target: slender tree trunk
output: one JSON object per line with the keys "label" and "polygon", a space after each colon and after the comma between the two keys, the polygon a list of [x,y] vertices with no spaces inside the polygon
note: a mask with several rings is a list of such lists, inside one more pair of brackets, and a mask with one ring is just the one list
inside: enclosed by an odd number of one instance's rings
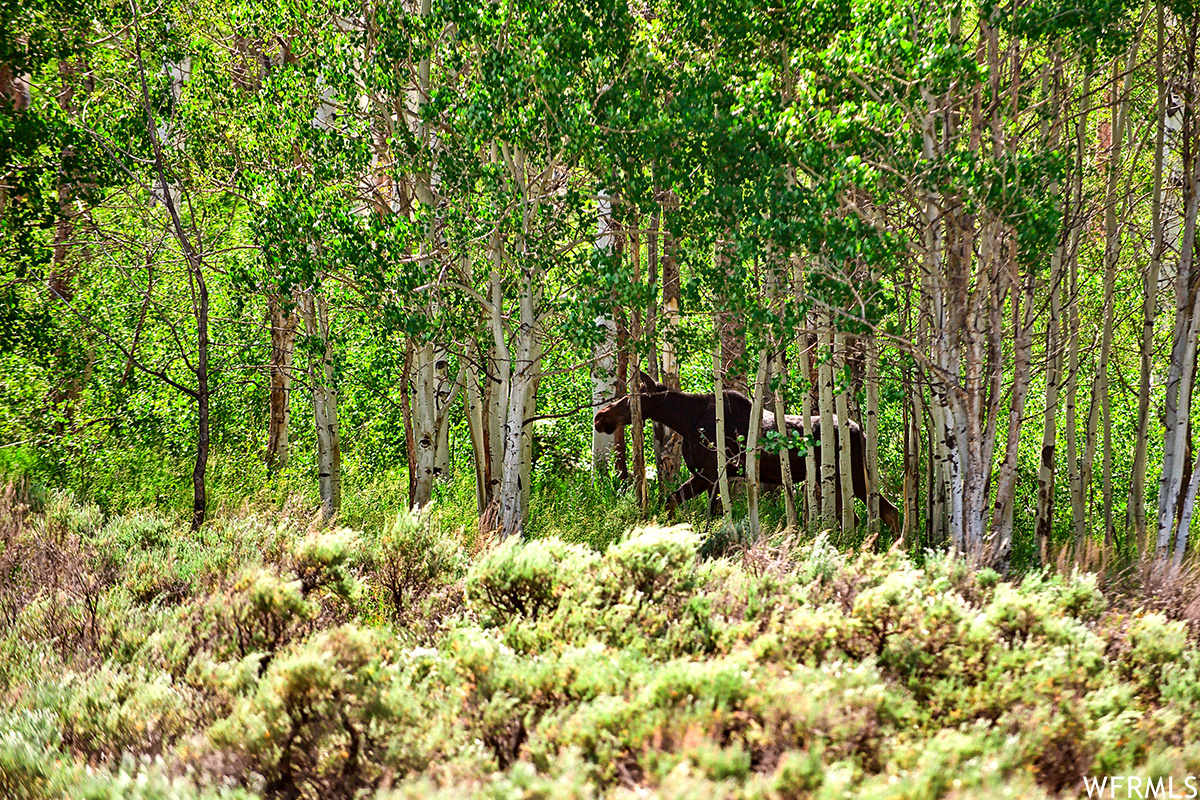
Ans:
{"label": "slender tree trunk", "polygon": [[1150,260],[1145,273],[1140,353],[1137,430],[1131,474],[1129,514],[1140,551],[1145,546],[1148,530],[1145,502],[1150,418],[1150,398],[1154,349],[1154,328],[1157,315],[1158,287],[1164,250],[1163,210],[1163,180],[1166,118],[1166,84],[1164,74],[1164,5],[1159,1],[1156,5],[1157,13],[1155,63],[1156,85],[1156,123],[1154,151],[1153,184],[1151,199],[1151,225],[1153,241]]}
{"label": "slender tree trunk", "polygon": [[[1182,143],[1184,179],[1183,194],[1184,210],[1179,262],[1176,284],[1176,308],[1171,357],[1166,387],[1166,409],[1163,471],[1160,486],[1157,533],[1157,552],[1164,556],[1173,545],[1180,558],[1189,532],[1175,526],[1175,510],[1183,490],[1183,475],[1186,462],[1186,443],[1194,385],[1197,339],[1200,334],[1200,297],[1193,274],[1195,268],[1197,212],[1200,201],[1200,159],[1196,152],[1200,145],[1200,132],[1193,95],[1190,107],[1185,103]],[[1189,44],[1187,78],[1195,77],[1195,30],[1200,24],[1192,19]]]}
{"label": "slender tree trunk", "polygon": [[410,337],[405,337],[405,351],[400,379],[402,394],[401,411],[405,442],[405,455],[408,480],[408,510],[413,510],[417,494],[416,484],[417,468],[415,427],[413,423],[413,369],[415,341]]}
{"label": "slender tree trunk", "polygon": [[520,326],[515,336],[516,346],[504,433],[504,449],[503,474],[499,495],[501,528],[503,537],[523,535],[530,478],[530,461],[529,456],[532,440],[526,420],[532,417],[536,406],[536,386],[540,365],[540,348],[537,336],[536,301],[536,289],[530,265],[524,267],[520,303]]}
{"label": "slender tree trunk", "polygon": [[1061,323],[1058,285],[1062,278],[1062,263],[1063,247],[1061,242],[1052,255],[1049,293],[1050,314],[1046,329],[1046,382],[1042,445],[1040,454],[1037,513],[1035,535],[1037,551],[1043,563],[1047,562],[1053,526],[1054,502],[1054,488],[1056,469],[1057,415],[1062,368],[1062,358],[1059,341]]}
{"label": "slender tree trunk", "polygon": [[269,370],[269,418],[268,441],[265,461],[270,468],[277,469],[286,465],[289,454],[290,400],[292,367],[295,341],[299,319],[291,300],[274,293],[267,296],[271,328],[271,352]]}
{"label": "slender tree trunk", "polygon": [[443,469],[441,465],[447,447],[441,439],[452,390],[449,386],[448,365],[448,354],[443,346],[430,342],[415,342],[410,345],[412,356],[411,378],[414,386],[412,423],[414,454],[412,459],[415,469],[412,479],[413,494],[410,500],[410,508],[421,509],[431,501],[434,481]]}
{"label": "slender tree trunk", "polygon": [[[727,308],[722,308],[715,312],[714,323],[719,335],[719,352],[722,360],[723,378],[726,388],[747,394],[749,389],[746,373],[743,366],[746,347],[744,324],[737,311]],[[718,266],[729,280],[733,280],[733,242],[725,237],[716,242],[716,256]],[[727,230],[726,237],[731,236],[733,232]]]}
{"label": "slender tree trunk", "polygon": [[[647,233],[647,280],[650,298],[646,311],[645,339],[648,344],[647,352],[648,360],[646,371],[649,376],[656,381],[661,381],[661,366],[659,361],[657,320],[658,316],[660,259],[659,254],[660,210],[656,204],[651,215],[650,224]],[[652,440],[655,468],[655,473],[661,485],[664,450],[669,429],[655,421],[652,425]]]}
{"label": "slender tree trunk", "polygon": [[[783,343],[777,343],[777,348],[773,355],[772,374],[777,377],[774,395],[774,410],[779,434],[784,437],[789,437],[792,433],[786,422],[787,370]],[[798,531],[800,523],[795,496],[795,478],[792,472],[790,457],[786,448],[779,453],[784,495],[787,527],[790,531]],[[802,425],[799,432],[802,437],[808,425]]]}
{"label": "slender tree trunk", "polygon": [[[619,343],[616,358],[617,363],[616,374],[616,392],[619,397],[629,393],[629,328],[623,324],[618,324],[618,339]],[[621,485],[627,485],[631,482],[626,434],[626,430],[623,426],[615,432],[614,444],[612,458],[614,473]]]}
{"label": "slender tree trunk", "polygon": [[[763,415],[768,379],[769,351],[765,348],[760,351],[753,389],[751,414],[749,422],[746,445],[746,463],[745,474],[747,487],[748,521],[751,541],[756,541],[761,533],[759,515],[760,475],[760,461]],[[782,416],[777,418],[779,432],[786,434],[786,421]],[[780,457],[786,461],[786,452],[781,452]]]}
{"label": "slender tree trunk", "polygon": [[485,395],[484,382],[488,381],[482,353],[477,339],[473,336],[468,339],[463,368],[464,406],[472,447],[478,515],[483,516],[490,498],[490,478],[487,430],[485,420]]}
{"label": "slender tree trunk", "polygon": [[153,153],[154,169],[170,221],[172,231],[186,260],[193,289],[193,314],[197,327],[196,391],[187,393],[197,401],[198,420],[196,461],[193,472],[193,503],[192,530],[198,530],[205,522],[207,501],[206,490],[206,472],[210,446],[209,406],[212,389],[209,368],[209,299],[202,254],[194,243],[195,227],[190,234],[185,229],[173,196],[167,176],[167,168],[158,126],[153,113],[140,40],[140,16],[138,7],[135,2],[132,6],[134,20],[133,31],[142,105]]}
{"label": "slender tree trunk", "polygon": [[195,372],[197,381],[196,395],[198,418],[197,443],[197,455],[193,473],[193,490],[194,494],[192,530],[199,530],[205,521],[207,504],[206,481],[206,472],[210,449],[210,402],[211,392],[209,376],[209,299],[207,286],[198,254],[190,259],[195,289],[194,315],[197,323],[197,359]]}
{"label": "slender tree trunk", "polygon": [[1012,549],[1013,512],[1015,503],[1018,449],[1024,413],[1024,404],[1032,378],[1031,371],[1033,329],[1034,277],[1032,273],[1021,276],[1015,274],[1019,270],[1015,232],[1011,232],[1006,244],[1008,249],[1007,266],[1012,272],[1012,324],[1014,331],[1014,362],[1006,447],[996,483],[991,529],[981,555],[983,563],[1003,573],[1007,572]]}
{"label": "slender tree trunk", "polygon": [[[1063,362],[1060,343],[1061,323],[1060,289],[1063,278],[1063,261],[1070,225],[1065,223],[1052,254],[1047,286],[1049,317],[1046,326],[1046,342],[1045,401],[1043,409],[1043,434],[1039,466],[1037,509],[1035,528],[1035,546],[1042,565],[1048,562],[1055,504],[1056,453],[1058,432],[1057,415]],[[1055,112],[1053,124],[1043,121],[1044,137],[1051,148],[1060,147],[1066,100],[1064,91],[1061,50],[1056,47],[1052,59],[1052,68],[1043,76],[1044,94]],[[1067,219],[1072,212],[1069,202],[1058,205]],[[1061,188],[1056,180],[1051,185],[1051,193],[1057,195]]]}
{"label": "slender tree trunk", "polygon": [[[820,487],[821,475],[816,460],[816,447],[820,444],[819,440],[806,443],[804,460],[805,464],[805,502],[806,524],[810,531],[816,529],[819,519],[822,519],[820,501],[821,491]],[[815,431],[809,430],[810,422],[818,413],[813,404],[813,389],[811,356],[816,340],[811,340],[806,332],[802,337],[798,355],[798,369],[805,382],[800,393],[802,427],[800,433],[811,436]]]}
{"label": "slender tree trunk", "polygon": [[[501,144],[511,188],[521,201],[522,219],[519,237],[515,250],[519,255],[518,311],[516,328],[512,335],[511,369],[504,377],[507,383],[507,395],[501,400],[505,406],[503,440],[503,457],[498,504],[498,519],[502,537],[523,535],[528,513],[531,488],[532,450],[532,433],[531,422],[536,411],[538,385],[541,374],[542,347],[540,317],[542,276],[538,271],[538,264],[528,249],[528,243],[544,233],[535,227],[539,215],[540,199],[546,195],[546,182],[555,169],[552,163],[535,172],[531,171],[524,151]],[[497,277],[494,283],[493,316],[498,352],[505,337],[502,310],[503,297]],[[493,256],[498,272],[505,260],[496,229]],[[510,349],[504,346],[503,353],[507,357]]]}
{"label": "slender tree trunk", "polygon": [[[787,343],[783,335],[774,336],[774,349],[770,356],[770,371],[774,382],[773,409],[778,435],[789,438],[791,432],[786,420],[786,404],[788,373],[785,358]],[[783,288],[786,284],[784,263],[777,253],[772,252],[767,271],[767,292],[772,301],[777,304],[777,312],[782,329],[787,298]],[[788,530],[795,531],[800,528],[795,498],[795,480],[791,467],[791,459],[787,449],[781,449],[779,454]]]}
{"label": "slender tree trunk", "polygon": [[[1086,485],[1079,458],[1077,404],[1080,345],[1079,293],[1078,264],[1080,234],[1087,223],[1081,221],[1072,233],[1068,256],[1067,281],[1065,287],[1068,332],[1067,341],[1067,373],[1064,391],[1065,399],[1066,458],[1072,508],[1075,553],[1081,553],[1087,530]],[[1076,132],[1076,154],[1074,195],[1076,200],[1071,204],[1079,213],[1083,214],[1083,176],[1090,101],[1091,71],[1086,70],[1081,91],[1081,110]]]}
{"label": "slender tree trunk", "polygon": [[[661,355],[661,381],[668,389],[681,390],[678,358],[676,350],[676,338],[679,332],[681,316],[681,293],[679,267],[676,258],[677,247],[674,238],[664,229],[662,236],[661,266],[662,270],[662,314],[665,324],[662,334]],[[682,437],[667,428],[658,466],[658,479],[660,487],[664,487],[676,480],[682,461]]]}
{"label": "slender tree trunk", "polygon": [[309,359],[309,377],[312,387],[315,425],[317,444],[319,492],[324,516],[329,519],[339,511],[341,496],[341,472],[337,401],[333,360],[333,344],[331,340],[327,300],[309,288],[301,294],[300,310],[308,335],[319,340],[321,350],[317,359]]}
{"label": "slender tree trunk", "polygon": [[[1121,251],[1125,213],[1118,214],[1118,203],[1122,202],[1118,196],[1124,151],[1124,142],[1133,74],[1144,26],[1140,27],[1126,59],[1114,59],[1112,79],[1111,136],[1104,205],[1105,215],[1105,231],[1103,323],[1099,361],[1093,387],[1093,404],[1099,397],[1102,435],[1102,474],[1101,478],[1105,543],[1111,547],[1115,536],[1115,523],[1113,513],[1113,461],[1112,416],[1109,376],[1115,318],[1116,274]],[[1126,76],[1121,79],[1122,70]]]}
{"label": "slender tree trunk", "polygon": [[[603,330],[603,341],[594,348],[591,369],[593,419],[601,406],[615,398],[617,390],[617,323],[612,313],[596,317],[595,324]],[[615,253],[615,239],[611,197],[602,191],[598,196],[597,213],[598,225],[596,243],[597,256],[602,259],[611,259]],[[613,455],[615,435],[601,432],[592,427],[592,462],[593,478],[608,473]]]}
{"label": "slender tree trunk", "polygon": [[[836,442],[839,489],[838,494],[841,499],[841,526],[844,531],[852,531],[856,529],[853,481],[852,436],[850,430],[850,416],[847,395],[849,387],[841,387],[834,395],[834,405],[838,420],[838,434]],[[836,381],[836,376],[847,368],[849,357],[848,336],[843,332],[839,331],[834,334],[834,348],[835,358],[833,374]],[[826,450],[822,453],[829,453],[833,451]]]}
{"label": "slender tree trunk", "polygon": [[[641,307],[635,304],[632,310],[630,340],[628,344],[630,364],[629,377],[627,385],[630,396],[631,418],[630,444],[633,450],[633,481],[635,497],[640,513],[645,515],[648,505],[648,499],[644,453],[644,421],[642,417],[640,397],[641,382],[639,378],[640,368],[640,354],[638,345],[641,340]],[[632,261],[634,285],[641,285],[641,248],[637,228],[640,223],[634,216],[634,224],[628,234],[628,251]]]}
{"label": "slender tree trunk", "polygon": [[840,479],[835,458],[837,445],[834,438],[836,429],[835,416],[833,354],[834,336],[831,317],[828,312],[822,312],[819,319],[818,342],[819,351],[818,378],[819,391],[818,402],[821,432],[820,492],[821,530],[831,530],[839,523],[837,503],[838,484]]}
{"label": "slender tree trunk", "polygon": [[904,521],[903,540],[905,549],[911,552],[921,541],[921,518],[920,475],[922,469],[920,432],[925,418],[922,387],[910,372],[906,371],[905,434]]}
{"label": "slender tree trunk", "polygon": [[880,517],[881,511],[881,480],[878,461],[879,415],[879,386],[880,382],[878,340],[872,335],[866,339],[866,354],[865,377],[866,403],[864,419],[865,450],[864,454],[868,488],[867,511],[869,536],[878,536],[881,531]]}
{"label": "slender tree trunk", "polygon": [[508,406],[507,401],[512,391],[512,363],[504,321],[503,292],[501,274],[504,258],[499,229],[490,236],[490,249],[493,263],[489,281],[491,298],[489,327],[492,337],[493,361],[485,395],[485,428],[488,444],[486,456],[488,460],[487,471],[489,478],[487,485],[488,506],[481,518],[481,531],[492,531],[501,527],[500,494],[504,465]]}
{"label": "slender tree trunk", "polygon": [[715,441],[718,475],[718,488],[723,518],[726,524],[732,523],[732,508],[728,470],[727,425],[727,411],[724,399],[724,370],[719,345],[714,351],[714,392],[716,421]]}

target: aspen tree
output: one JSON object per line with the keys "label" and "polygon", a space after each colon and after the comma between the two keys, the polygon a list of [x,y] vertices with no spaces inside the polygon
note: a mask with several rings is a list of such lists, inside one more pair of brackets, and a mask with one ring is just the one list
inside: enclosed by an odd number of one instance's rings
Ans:
{"label": "aspen tree", "polygon": [[1152,242],[1149,262],[1144,273],[1141,335],[1139,341],[1140,370],[1138,392],[1137,424],[1130,485],[1129,517],[1140,547],[1144,547],[1148,532],[1146,512],[1146,487],[1149,438],[1151,387],[1155,339],[1154,335],[1159,285],[1165,245],[1163,218],[1163,187],[1167,92],[1164,70],[1164,2],[1156,2],[1155,85],[1156,89],[1154,147],[1151,196],[1151,220]]}

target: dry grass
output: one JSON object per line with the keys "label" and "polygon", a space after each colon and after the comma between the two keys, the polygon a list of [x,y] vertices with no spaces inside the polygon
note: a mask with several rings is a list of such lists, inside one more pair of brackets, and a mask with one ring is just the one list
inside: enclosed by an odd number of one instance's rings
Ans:
{"label": "dry grass", "polygon": [[1193,641],[1200,641],[1200,557],[1190,554],[1181,565],[1173,564],[1169,556],[1161,557],[1151,551],[1144,552],[1132,562],[1118,552],[1113,545],[1089,538],[1078,552],[1067,543],[1052,552],[1047,560],[1058,574],[1067,575],[1077,572],[1089,572],[1098,575],[1098,585],[1114,610],[1129,612],[1136,610],[1160,613],[1169,619],[1186,622]]}

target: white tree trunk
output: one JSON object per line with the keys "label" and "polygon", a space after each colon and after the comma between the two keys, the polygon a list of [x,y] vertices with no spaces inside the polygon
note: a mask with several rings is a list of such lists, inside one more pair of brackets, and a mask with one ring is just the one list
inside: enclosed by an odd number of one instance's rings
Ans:
{"label": "white tree trunk", "polygon": [[414,386],[412,419],[415,469],[413,507],[418,510],[430,502],[435,479],[442,471],[448,454],[443,435],[448,420],[447,413],[452,392],[448,371],[448,353],[443,346],[428,342],[412,345],[412,360],[411,379]]}
{"label": "white tree trunk", "polygon": [[881,530],[880,520],[881,508],[881,480],[878,463],[879,411],[879,385],[880,381],[878,339],[871,335],[866,341],[866,364],[865,373],[866,403],[864,421],[865,450],[864,454],[868,488],[867,512],[868,516],[868,530],[870,535],[877,536]]}
{"label": "white tree trunk", "polygon": [[[852,438],[850,430],[850,416],[847,396],[848,386],[835,393],[834,402],[835,412],[838,418],[838,434],[837,438],[839,494],[841,498],[841,525],[844,531],[854,531],[856,526],[853,479]],[[835,334],[835,375],[846,369],[849,363],[848,335],[840,331]]]}
{"label": "white tree trunk", "polygon": [[726,409],[724,399],[723,363],[719,343],[714,349],[714,362],[713,366],[715,410],[715,440],[718,475],[718,488],[724,521],[730,524],[732,520],[732,513],[726,442]]}
{"label": "white tree trunk", "polygon": [[[1163,470],[1160,486],[1157,533],[1157,552],[1164,555],[1174,542],[1178,550],[1186,540],[1188,530],[1175,528],[1175,511],[1182,489],[1182,478],[1186,456],[1188,422],[1194,385],[1197,338],[1200,333],[1200,292],[1191,293],[1196,239],[1197,211],[1200,204],[1200,160],[1192,149],[1193,164],[1186,165],[1184,192],[1185,204],[1178,273],[1176,281],[1176,310],[1171,358],[1166,387],[1166,408]],[[1200,136],[1195,137],[1200,145]]]}
{"label": "white tree trunk", "polygon": [[[602,405],[614,399],[617,386],[616,356],[617,348],[617,324],[610,315],[596,317],[595,324],[604,330],[604,340],[594,348],[591,370],[593,417]],[[597,213],[598,223],[596,247],[600,258],[609,258],[613,254],[615,242],[611,197],[601,192],[597,202]],[[616,434],[603,433],[592,427],[592,457],[593,479],[598,475],[607,474],[612,456]]]}
{"label": "white tree trunk", "polygon": [[519,326],[514,336],[515,350],[505,419],[502,475],[499,498],[501,531],[503,537],[523,535],[529,488],[532,438],[530,425],[525,422],[533,416],[536,405],[536,387],[540,369],[540,344],[538,340],[536,313],[537,290],[526,266],[521,289]]}
{"label": "white tree trunk", "polygon": [[[748,521],[751,540],[756,541],[760,535],[759,505],[760,483],[760,474],[759,465],[760,459],[763,415],[767,386],[769,358],[767,348],[760,351],[757,370],[753,386],[752,405],[746,443],[746,460],[745,475],[747,487]],[[786,421],[781,415],[777,420],[779,433],[786,434]],[[786,459],[786,451],[780,453],[781,458]]]}
{"label": "white tree trunk", "polygon": [[332,517],[340,509],[341,491],[341,471],[338,426],[337,397],[327,301],[323,295],[314,296],[313,289],[308,289],[300,294],[300,310],[308,335],[317,337],[322,344],[318,363],[310,358],[309,377],[313,390],[314,415],[317,444],[319,491],[323,512],[326,518]]}
{"label": "white tree trunk", "polygon": [[832,321],[828,312],[822,312],[819,318],[818,343],[818,382],[819,386],[818,405],[821,432],[820,443],[821,452],[820,475],[820,530],[832,530],[839,522],[837,514],[837,499],[839,476],[835,459],[836,452],[834,410],[834,374],[832,354],[833,342]]}
{"label": "white tree trunk", "polygon": [[[815,446],[820,442],[813,442],[805,449],[805,510],[808,530],[814,530],[820,517],[819,488],[820,477],[816,461]],[[802,338],[798,356],[798,367],[805,383],[800,394],[801,436],[809,435],[813,432],[809,429],[811,419],[816,415],[812,400],[810,344],[807,335]]]}
{"label": "white tree trunk", "polygon": [[481,516],[485,513],[490,497],[490,472],[488,468],[488,445],[486,429],[485,400],[485,393],[482,381],[488,381],[485,372],[478,367],[484,362],[477,342],[473,338],[468,341],[464,367],[464,406],[472,448],[475,476],[477,511]]}

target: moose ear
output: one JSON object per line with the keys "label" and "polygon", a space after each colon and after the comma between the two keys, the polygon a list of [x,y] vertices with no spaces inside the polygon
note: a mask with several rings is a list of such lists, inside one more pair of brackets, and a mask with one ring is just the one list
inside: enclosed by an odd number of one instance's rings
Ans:
{"label": "moose ear", "polygon": [[666,387],[658,383],[646,373],[639,370],[639,375],[642,393],[651,393],[665,391]]}

